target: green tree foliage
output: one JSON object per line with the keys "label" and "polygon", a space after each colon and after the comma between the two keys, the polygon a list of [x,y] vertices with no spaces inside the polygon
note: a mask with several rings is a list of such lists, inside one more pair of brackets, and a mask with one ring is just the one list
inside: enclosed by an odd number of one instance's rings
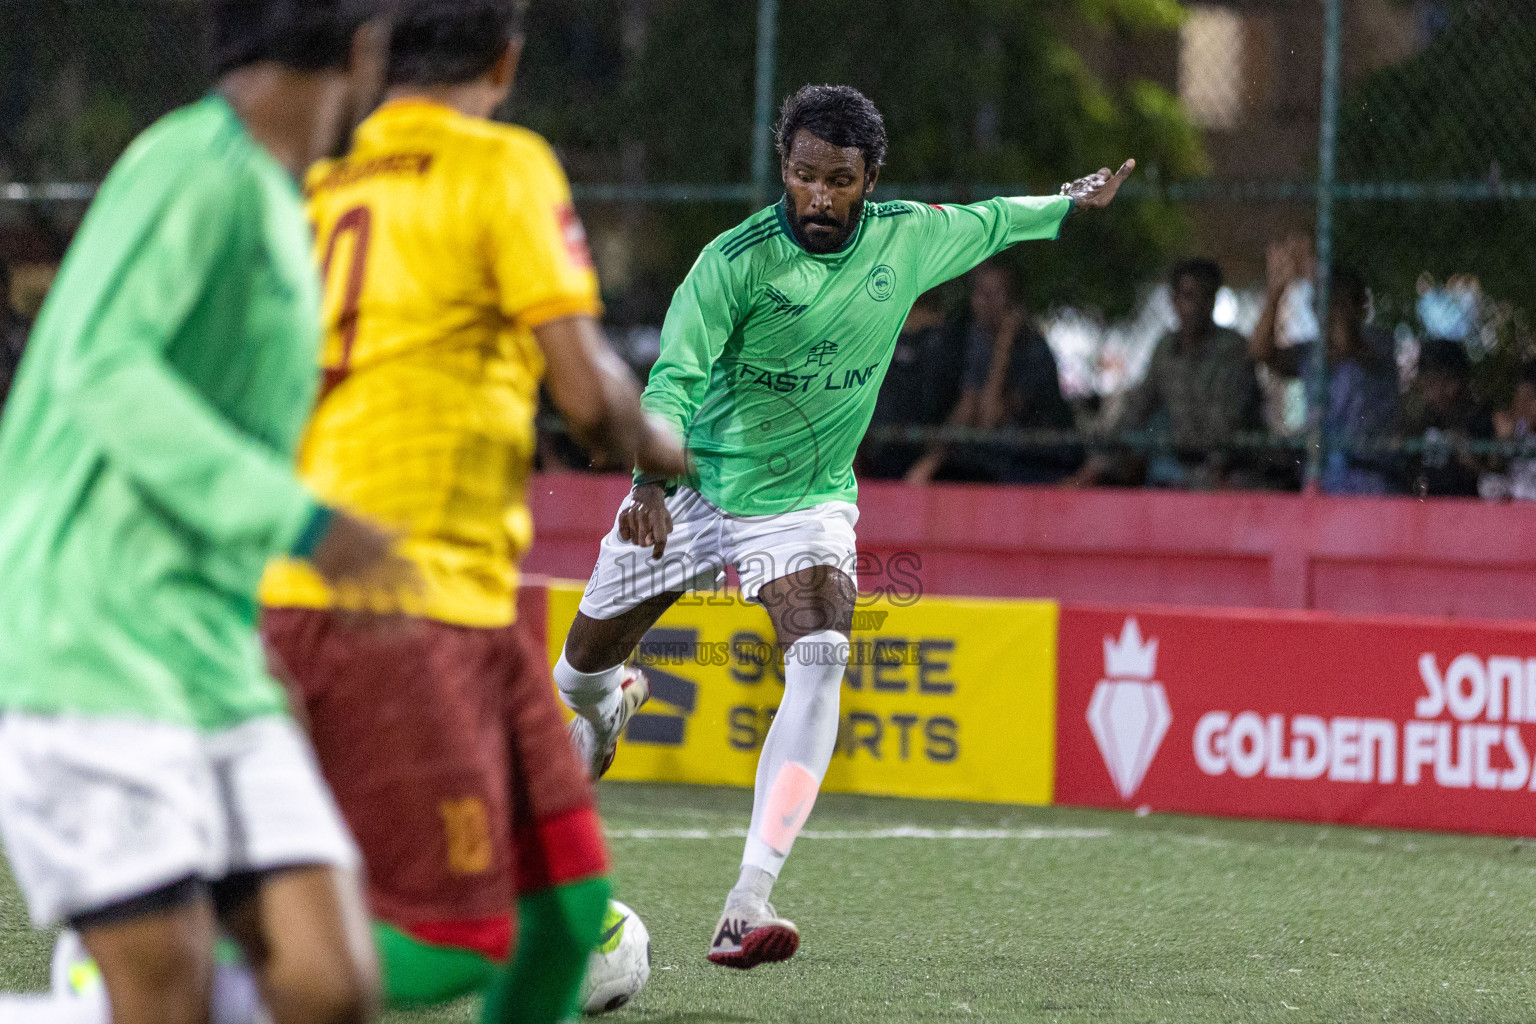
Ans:
{"label": "green tree foliage", "polygon": [[[1346,182],[1536,182],[1536,79],[1536,10],[1525,0],[1464,0],[1449,7],[1449,20],[1425,49],[1409,60],[1370,75],[1344,97],[1339,134],[1340,178]],[[1440,280],[1457,273],[1476,273],[1488,295],[1530,312],[1536,309],[1536,280],[1530,272],[1529,246],[1536,233],[1536,203],[1528,199],[1467,202],[1346,201],[1339,208],[1339,249],[1341,258],[1358,266],[1394,311],[1411,308],[1416,280],[1423,271]]]}
{"label": "green tree foliage", "polygon": [[[832,0],[784,0],[781,7],[776,86],[779,97],[807,82],[842,82],[861,88],[886,115],[892,145],[884,180],[892,186],[934,186],[954,199],[987,197],[1006,187],[1052,192],[1065,180],[1132,156],[1167,180],[1197,175],[1205,170],[1200,140],[1165,87],[1141,77],[1107,75],[1079,52],[1091,46],[1104,55],[1130,43],[1165,43],[1183,15],[1174,0],[951,0],[892,0],[877,4]],[[546,4],[531,33],[522,112],[527,122],[575,149],[592,143],[594,133],[643,144],[646,177],[653,182],[743,182],[749,177],[757,5],[733,0],[652,0],[641,54],[626,65],[616,26],[618,3]],[[1186,235],[1184,218],[1165,203],[1126,202],[1110,213],[1075,224],[1056,249],[1019,252],[1030,296],[1036,303],[1087,302],[1116,312],[1129,308],[1135,284],[1157,273]],[[743,208],[667,208],[652,238],[653,257],[676,279],[704,241],[742,216]],[[613,56],[614,88],[571,106],[552,63],[582,44]],[[567,15],[552,39],[541,38],[537,27],[560,5]],[[600,23],[579,43],[572,13]]]}
{"label": "green tree foliage", "polygon": [[[986,198],[1005,188],[1052,192],[1066,179],[1132,157],[1167,181],[1205,172],[1200,140],[1163,84],[1113,69],[1119,59],[1144,46],[1168,46],[1183,14],[1174,0],[887,0],[782,0],[778,51],[777,96],[808,82],[845,82],[865,90],[886,113],[892,144],[885,180],[895,186],[925,186],[949,199]],[[513,118],[550,137],[566,158],[573,181],[737,184],[749,179],[757,5],[749,0],[534,0]],[[132,136],[163,112],[198,95],[208,85],[196,0],[0,0],[0,165],[22,179],[98,180]],[[1074,224],[1057,247],[1030,246],[1016,254],[1035,304],[1087,302],[1117,313],[1129,307],[1135,285],[1155,275],[1186,239],[1186,220],[1168,204],[1137,200]],[[639,218],[638,280],[667,295],[708,239],[746,215],[742,203],[652,205]],[[615,216],[609,207],[587,210],[589,220]]]}
{"label": "green tree foliage", "polygon": [[135,134],[165,111],[196,96],[207,83],[198,5],[190,0],[7,0],[0,4],[0,162],[14,175],[31,180],[99,180]]}

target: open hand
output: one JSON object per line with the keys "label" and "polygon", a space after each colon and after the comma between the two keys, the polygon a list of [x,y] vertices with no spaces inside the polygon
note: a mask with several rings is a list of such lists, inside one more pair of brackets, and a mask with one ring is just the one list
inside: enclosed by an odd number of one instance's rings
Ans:
{"label": "open hand", "polygon": [[1134,159],[1128,159],[1113,175],[1107,166],[1094,173],[1062,185],[1060,192],[1072,198],[1078,206],[1091,209],[1100,209],[1108,206],[1115,196],[1120,186],[1129,176],[1136,166]]}

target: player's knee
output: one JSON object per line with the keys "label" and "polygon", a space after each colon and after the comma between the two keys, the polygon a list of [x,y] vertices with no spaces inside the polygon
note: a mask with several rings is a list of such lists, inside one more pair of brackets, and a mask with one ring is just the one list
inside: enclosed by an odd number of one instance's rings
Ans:
{"label": "player's knee", "polygon": [[286,962],[271,965],[267,974],[267,989],[272,1006],[279,1024],[364,1024],[375,1019],[380,1011],[380,983],[375,971],[347,956],[333,957],[291,957]]}

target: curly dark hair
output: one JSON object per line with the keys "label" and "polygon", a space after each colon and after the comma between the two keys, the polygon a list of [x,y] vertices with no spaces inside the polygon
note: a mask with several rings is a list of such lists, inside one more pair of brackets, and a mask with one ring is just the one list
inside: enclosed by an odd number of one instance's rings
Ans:
{"label": "curly dark hair", "polygon": [[509,38],[522,32],[528,0],[403,0],[397,3],[392,32],[387,80],[390,85],[432,86],[461,84],[472,81],[489,71],[505,51]]}
{"label": "curly dark hair", "polygon": [[883,118],[873,103],[856,89],[848,86],[806,85],[785,100],[776,129],[776,147],[781,156],[787,156],[797,132],[802,129],[835,146],[860,148],[867,172],[883,165],[887,149],[887,138]]}

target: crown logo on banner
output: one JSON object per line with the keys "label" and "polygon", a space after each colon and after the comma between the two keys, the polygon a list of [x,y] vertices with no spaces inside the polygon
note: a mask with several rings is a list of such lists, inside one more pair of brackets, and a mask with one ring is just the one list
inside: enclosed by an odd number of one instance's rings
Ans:
{"label": "crown logo on banner", "polygon": [[1127,618],[1118,642],[1109,636],[1103,640],[1106,674],[1109,679],[1131,679],[1150,680],[1154,677],[1158,642],[1155,638],[1148,642],[1144,642],[1137,618]]}
{"label": "crown logo on banner", "polygon": [[1164,685],[1154,680],[1158,640],[1145,641],[1136,618],[1126,619],[1119,638],[1104,637],[1105,678],[1098,683],[1092,695],[1086,718],[1117,792],[1123,800],[1130,800],[1138,790],[1173,720]]}

